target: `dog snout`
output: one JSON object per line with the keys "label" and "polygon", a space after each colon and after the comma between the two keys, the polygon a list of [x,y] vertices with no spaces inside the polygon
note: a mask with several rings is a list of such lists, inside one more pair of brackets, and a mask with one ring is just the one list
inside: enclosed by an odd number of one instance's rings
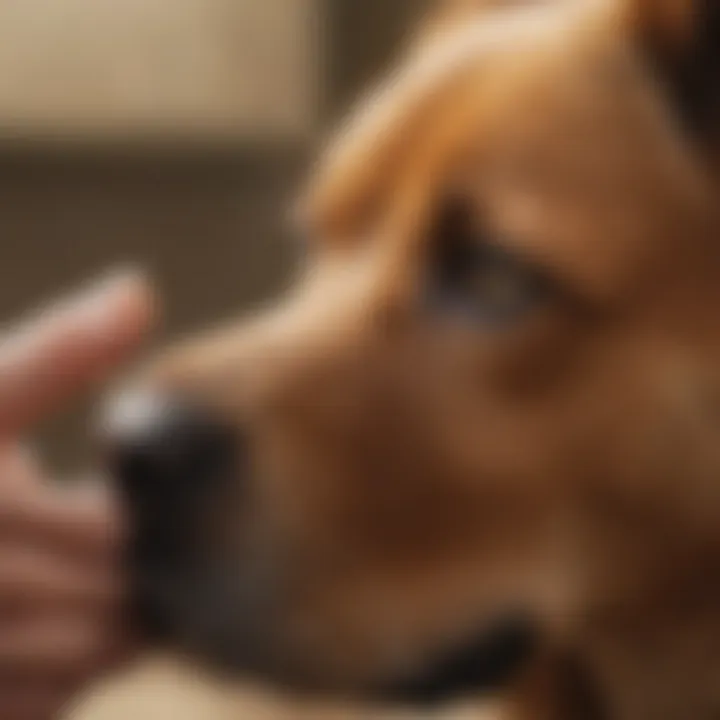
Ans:
{"label": "dog snout", "polygon": [[111,470],[122,497],[132,510],[150,509],[160,503],[166,510],[175,500],[183,498],[189,500],[208,489],[218,475],[237,460],[243,444],[241,433],[206,409],[187,400],[146,392],[135,392],[121,395],[112,402],[103,422],[104,442]]}
{"label": "dog snout", "polygon": [[199,582],[198,574],[206,562],[208,549],[204,546],[208,520],[213,514],[213,508],[223,502],[223,492],[244,475],[237,470],[243,468],[244,444],[240,432],[203,406],[180,398],[149,392],[125,392],[112,399],[100,422],[107,466],[125,515],[128,534],[125,550],[125,559],[131,579],[134,614],[143,631],[151,636],[173,635],[177,616],[184,612],[176,606],[182,597],[181,588]]}

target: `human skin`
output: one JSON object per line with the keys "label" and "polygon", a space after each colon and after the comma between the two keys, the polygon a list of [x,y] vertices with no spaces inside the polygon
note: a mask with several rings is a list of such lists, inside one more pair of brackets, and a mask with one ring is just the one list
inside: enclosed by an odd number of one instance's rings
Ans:
{"label": "human skin", "polygon": [[35,427],[75,395],[108,377],[140,342],[153,318],[153,301],[147,282],[135,272],[122,272],[73,297],[56,302],[40,313],[0,333],[0,717],[4,720],[51,720],[80,687],[117,662],[127,650],[128,632],[120,620],[124,586],[117,551],[122,534],[122,521],[109,493],[99,485],[56,484],[53,477],[26,448]]}

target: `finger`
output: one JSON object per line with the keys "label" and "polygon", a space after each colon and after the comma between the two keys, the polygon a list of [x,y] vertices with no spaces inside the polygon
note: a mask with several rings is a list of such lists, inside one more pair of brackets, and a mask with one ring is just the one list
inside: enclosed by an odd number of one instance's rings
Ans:
{"label": "finger", "polygon": [[21,688],[0,684],[0,719],[5,720],[55,720],[72,698],[71,692],[67,689],[61,687],[55,688],[48,688],[31,684]]}
{"label": "finger", "polygon": [[44,618],[33,618],[23,622],[4,623],[0,631],[0,675],[28,676],[33,673],[43,674],[49,678],[72,678],[90,672],[116,652],[119,624],[108,623],[106,619],[81,615],[59,616]]}
{"label": "finger", "polygon": [[38,547],[53,547],[73,553],[76,560],[84,557],[93,562],[116,559],[120,552],[123,529],[120,514],[109,497],[111,492],[98,488],[95,492],[78,495],[53,488],[33,496],[15,497],[12,501],[0,505],[0,537],[5,542],[16,539]]}
{"label": "finger", "polygon": [[31,451],[25,446],[18,442],[8,442],[0,445],[0,506],[7,501],[18,495],[27,496],[37,492],[42,485],[42,474],[39,464]]}
{"label": "finger", "polygon": [[70,560],[63,554],[52,554],[24,545],[14,547],[0,547],[0,613],[5,609],[35,610],[41,606],[85,608],[89,611],[118,607],[122,604],[124,584],[113,567],[103,564],[93,567]]}
{"label": "finger", "polygon": [[124,273],[77,297],[47,310],[21,328],[6,334],[0,341],[0,436],[20,432],[80,386],[100,377],[123,359],[131,348],[136,345],[150,324],[154,311],[154,304],[149,287],[137,273]]}
{"label": "finger", "polygon": [[0,719],[5,720],[55,720],[69,709],[79,689],[78,679],[59,679],[42,675],[36,676],[11,676],[0,678]]}
{"label": "finger", "polygon": [[115,554],[123,537],[122,514],[110,487],[100,483],[62,486],[49,483],[42,477],[41,472],[28,455],[17,448],[6,448],[4,452],[0,451],[0,535],[3,539],[25,537],[31,544],[45,545],[61,543],[68,548],[74,547],[91,557],[107,557]]}
{"label": "finger", "polygon": [[[97,644],[97,649],[85,654],[80,660],[75,660],[71,657],[60,667],[53,658],[36,662],[28,662],[21,660],[11,663],[7,662],[0,664],[0,695],[3,688],[12,687],[19,690],[34,685],[41,685],[48,689],[65,689],[70,694],[74,694],[94,678],[111,671],[124,667],[138,659],[146,650],[143,644],[124,622],[117,621],[113,623],[106,622],[104,626],[104,637]],[[26,628],[38,622],[37,617],[25,623]],[[67,622],[61,616],[56,622]],[[49,620],[42,620],[46,625]],[[0,712],[0,718],[5,719]],[[102,627],[100,622],[97,627]]]}

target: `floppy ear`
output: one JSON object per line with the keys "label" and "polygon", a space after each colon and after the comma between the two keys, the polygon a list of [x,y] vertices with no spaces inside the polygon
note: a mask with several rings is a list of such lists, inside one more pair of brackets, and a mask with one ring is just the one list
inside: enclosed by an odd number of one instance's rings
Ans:
{"label": "floppy ear", "polygon": [[705,140],[713,138],[720,120],[720,0],[627,0],[634,36],[665,89],[678,115],[688,129]]}

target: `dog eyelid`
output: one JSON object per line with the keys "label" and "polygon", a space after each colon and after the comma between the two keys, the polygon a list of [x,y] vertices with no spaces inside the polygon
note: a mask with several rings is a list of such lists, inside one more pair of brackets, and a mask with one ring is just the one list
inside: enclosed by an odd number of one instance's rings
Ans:
{"label": "dog eyelid", "polygon": [[499,242],[493,240],[492,234],[477,217],[473,204],[454,196],[442,209],[430,239],[430,294],[432,307],[463,316],[482,326],[495,328],[518,321],[548,298],[554,286],[551,277],[532,263],[518,257]]}

